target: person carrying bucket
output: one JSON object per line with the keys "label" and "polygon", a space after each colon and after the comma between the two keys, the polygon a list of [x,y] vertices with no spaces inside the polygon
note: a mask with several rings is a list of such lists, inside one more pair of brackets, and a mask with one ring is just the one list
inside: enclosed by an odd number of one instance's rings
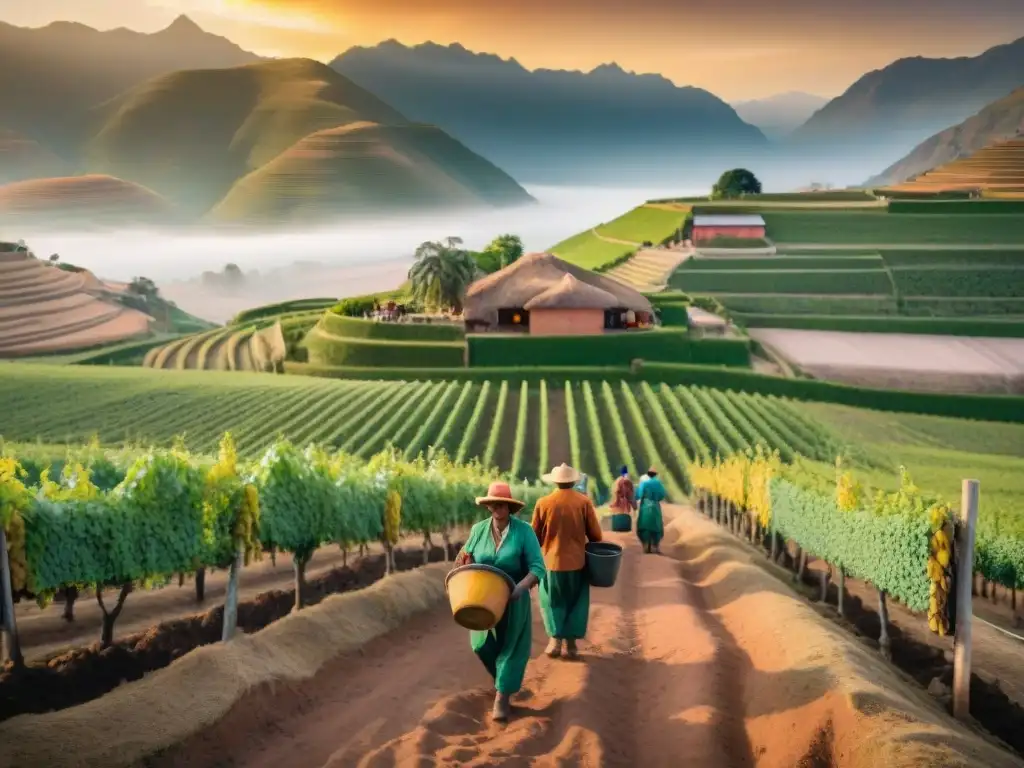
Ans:
{"label": "person carrying bucket", "polygon": [[622,465],[618,477],[612,487],[612,501],[609,508],[613,514],[612,519],[612,530],[618,532],[628,532],[632,526],[632,519],[631,514],[636,510],[635,487],[629,476],[628,468]]}
{"label": "person carrying bucket", "polygon": [[666,498],[666,493],[654,467],[651,467],[637,488],[636,497],[639,507],[637,518],[637,535],[644,547],[646,553],[660,553],[660,542],[664,533],[663,517],[660,503]]}
{"label": "person carrying bucket", "polygon": [[520,690],[530,656],[532,639],[532,612],[528,591],[543,579],[545,574],[544,558],[534,530],[529,524],[514,517],[525,504],[513,498],[508,483],[496,482],[489,486],[487,495],[476,499],[476,503],[490,510],[490,516],[474,525],[464,546],[455,559],[456,568],[472,563],[487,565],[500,569],[516,583],[504,613],[496,626],[492,630],[470,632],[471,647],[495,681],[496,694],[493,709],[494,720],[507,720],[510,712],[510,697]]}
{"label": "person carrying bucket", "polygon": [[602,535],[594,504],[588,496],[574,489],[581,475],[574,469],[564,463],[543,476],[543,481],[555,484],[558,489],[537,501],[534,509],[532,525],[544,557],[546,572],[540,583],[539,598],[546,631],[550,638],[546,653],[552,658],[561,657],[564,648],[566,657],[572,660],[578,659],[577,641],[585,637],[589,615],[589,581],[587,576],[585,547],[588,541],[601,541]]}

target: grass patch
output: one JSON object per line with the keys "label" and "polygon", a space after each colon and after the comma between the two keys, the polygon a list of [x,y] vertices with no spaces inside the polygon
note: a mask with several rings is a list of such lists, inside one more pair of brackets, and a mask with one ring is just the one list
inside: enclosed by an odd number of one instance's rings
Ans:
{"label": "grass patch", "polygon": [[855,212],[827,210],[813,211],[767,211],[763,213],[767,227],[767,234],[773,241],[782,243],[867,244],[1024,244],[1024,217],[969,214],[945,217],[923,214],[891,215],[884,211],[867,210]]}
{"label": "grass patch", "polygon": [[587,231],[576,235],[552,247],[549,251],[563,260],[580,267],[596,271],[605,271],[628,261],[635,251],[635,247],[601,240],[594,232]]}
{"label": "grass patch", "polygon": [[643,205],[634,209],[608,223],[595,228],[599,234],[606,237],[638,243],[649,241],[656,245],[672,238],[683,225],[690,213],[686,210],[671,210]]}

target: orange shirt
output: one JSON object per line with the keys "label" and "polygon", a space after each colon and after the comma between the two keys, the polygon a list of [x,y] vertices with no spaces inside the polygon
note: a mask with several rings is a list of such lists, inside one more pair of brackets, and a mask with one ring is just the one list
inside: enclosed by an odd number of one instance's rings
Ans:
{"label": "orange shirt", "polygon": [[532,525],[541,547],[547,569],[551,571],[571,571],[582,570],[585,566],[585,545],[588,541],[601,541],[602,533],[594,505],[588,496],[572,489],[559,489],[537,501],[533,512]]}

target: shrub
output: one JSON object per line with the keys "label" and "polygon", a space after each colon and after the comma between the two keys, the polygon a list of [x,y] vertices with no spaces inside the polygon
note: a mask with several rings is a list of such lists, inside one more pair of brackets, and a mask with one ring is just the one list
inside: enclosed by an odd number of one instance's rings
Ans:
{"label": "shrub", "polygon": [[509,366],[585,366],[601,364],[628,366],[637,358],[652,361],[737,366],[749,366],[749,345],[746,340],[728,339],[694,339],[684,331],[675,328],[627,333],[577,337],[513,336],[481,335],[468,337],[470,366],[474,367]]}

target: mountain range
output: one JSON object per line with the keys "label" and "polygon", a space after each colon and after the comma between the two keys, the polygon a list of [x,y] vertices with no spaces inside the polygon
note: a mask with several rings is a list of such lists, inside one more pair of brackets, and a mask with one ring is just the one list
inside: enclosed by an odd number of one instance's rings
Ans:
{"label": "mountain range", "polygon": [[974,57],[942,58],[917,57],[900,59],[881,69],[867,73],[813,115],[789,137],[793,144],[827,148],[843,147],[871,162],[887,156],[886,165],[906,153],[926,138],[960,122],[1024,84],[1024,37],[1013,42],[991,48]]}
{"label": "mountain range", "polygon": [[[523,200],[525,193],[508,175],[526,183],[698,183],[733,165],[793,168],[832,181],[829,168],[891,167],[884,175],[894,178],[1010,130],[1015,107],[998,101],[1024,83],[1024,38],[974,56],[951,59],[907,58],[865,75],[832,101],[800,92],[729,104],[704,89],[677,85],[658,74],[634,74],[611,62],[587,72],[526,68],[515,60],[436,43],[407,46],[393,40],[344,52],[327,67],[307,60],[269,61],[205,31],[185,16],[153,35],[122,29],[100,31],[65,21],[34,30],[0,24],[0,183],[50,176],[92,174],[109,190],[112,178],[136,185],[124,195],[154,192],[190,217],[205,212],[248,219],[240,200],[277,215],[305,214],[318,208],[295,191],[315,182],[317,153],[330,160],[332,171],[323,175],[324,190],[354,206],[360,189],[369,200],[425,202],[474,199],[491,205]],[[378,178],[411,185],[405,198],[374,186]],[[964,127],[949,128],[981,110],[979,117]],[[892,163],[912,149],[905,163]]]}
{"label": "mountain range", "polygon": [[828,98],[803,92],[791,91],[760,99],[732,102],[731,105],[744,121],[757,127],[769,138],[775,140],[783,138],[801,125],[828,102]]}
{"label": "mountain range", "polygon": [[1024,88],[1018,88],[1009,95],[990,104],[966,120],[932,136],[920,144],[908,155],[865,183],[870,186],[881,186],[900,183],[939,166],[970,155],[997,142],[1016,137],[1024,133]]}
{"label": "mountain range", "polygon": [[458,44],[443,46],[431,42],[409,47],[391,39],[373,47],[354,47],[335,59],[331,67],[400,110],[412,120],[433,123],[523,181],[564,184],[568,181],[648,179],[698,166],[721,169],[721,163],[740,160],[767,150],[767,141],[761,131],[743,121],[729,105],[704,89],[678,86],[660,75],[627,72],[613,62],[587,72],[524,68],[518,61],[470,51]]}

